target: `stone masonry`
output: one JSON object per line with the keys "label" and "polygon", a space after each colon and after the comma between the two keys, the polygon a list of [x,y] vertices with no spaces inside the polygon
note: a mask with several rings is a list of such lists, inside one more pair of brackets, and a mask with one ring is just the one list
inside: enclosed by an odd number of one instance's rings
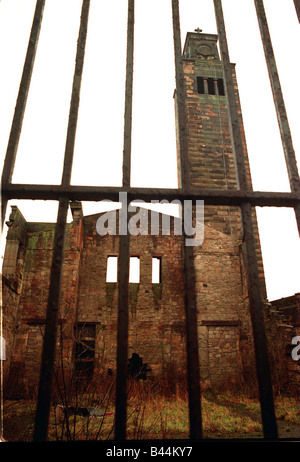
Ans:
{"label": "stone masonry", "polygon": [[[119,242],[118,231],[118,212],[104,213],[83,217],[81,202],[70,203],[73,219],[67,226],[61,290],[59,330],[57,344],[56,378],[60,381],[63,373],[74,381],[98,385],[109,376],[115,376],[116,367],[117,317],[118,281],[107,281],[108,260],[118,257]],[[194,247],[200,367],[200,373],[203,385],[216,388],[233,383],[241,384],[255,375],[255,364],[245,271],[245,263],[240,213],[239,208],[204,206],[204,239],[201,245]],[[143,368],[137,376],[153,382],[162,380],[171,385],[184,383],[186,372],[186,330],[185,325],[183,260],[184,242],[183,236],[174,232],[177,218],[170,217],[170,234],[162,234],[162,223],[168,216],[141,208],[136,212],[147,218],[147,231],[130,236],[130,256],[139,262],[139,280],[129,284],[129,372],[134,370],[134,361],[141,361]],[[46,313],[55,223],[27,223],[18,208],[13,205],[8,224],[7,243],[3,266],[2,292],[7,359],[4,365],[4,378],[5,394],[10,397],[35,395],[37,390]],[[183,61],[186,90],[186,106],[188,130],[188,146],[191,187],[235,189],[237,187],[222,69],[217,47],[217,35],[188,33],[183,53]],[[281,346],[276,352],[276,360],[286,361],[287,328],[278,330],[277,317],[269,313],[266,302],[266,317],[270,339],[280,332]],[[262,296],[266,300],[266,293],[256,217],[253,211]],[[108,227],[106,236],[97,233],[97,222],[104,217],[116,219],[116,233]],[[152,281],[152,268],[155,261],[160,264],[159,280]],[[159,232],[151,235],[151,222],[154,218],[160,222]],[[248,175],[251,182],[245,138],[243,143]],[[243,125],[236,83],[236,95],[242,131]],[[235,66],[231,65],[235,82]]]}

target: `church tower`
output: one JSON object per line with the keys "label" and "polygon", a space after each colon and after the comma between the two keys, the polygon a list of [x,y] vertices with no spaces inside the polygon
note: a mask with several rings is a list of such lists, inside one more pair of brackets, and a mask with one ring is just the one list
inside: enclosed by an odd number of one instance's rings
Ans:
{"label": "church tower", "polygon": [[[225,189],[232,190],[237,189],[235,162],[231,139],[231,133],[222,64],[217,46],[218,36],[213,34],[207,34],[196,32],[188,32],[186,38],[183,53],[183,67],[185,83],[185,105],[187,124],[189,175],[189,186],[191,190],[200,188],[207,189]],[[205,222],[224,233],[242,242],[241,217],[239,207],[230,206],[205,206]],[[250,186],[252,183],[245,136],[235,68],[235,64],[232,64],[232,72],[241,131],[246,169]],[[258,260],[261,277],[261,285],[262,297],[266,299],[266,291],[256,215],[254,211],[253,213],[256,235]],[[180,176],[180,166],[178,165],[179,174]]]}
{"label": "church tower", "polygon": [[[202,245],[194,248],[200,361],[201,377],[211,384],[221,383],[224,377],[230,377],[234,380],[239,380],[240,370],[247,374],[253,369],[253,354],[252,331],[249,313],[247,284],[245,274],[245,264],[243,246],[243,234],[239,207],[219,206],[209,206],[204,203],[204,240]],[[218,36],[213,34],[205,34],[196,31],[187,35],[183,51],[183,69],[185,85],[185,104],[187,131],[189,182],[189,190],[206,189],[237,189],[235,162],[231,139],[230,126],[222,64],[217,46]],[[250,185],[251,179],[234,63],[231,65],[241,130],[246,167]],[[266,299],[266,293],[262,260],[255,212],[253,212],[256,234],[258,260],[261,277],[261,287],[262,297]]]}
{"label": "church tower", "polygon": [[[183,52],[183,63],[186,92],[185,96],[188,136],[189,176],[190,188],[219,189],[237,189],[234,160],[232,148],[226,96],[222,65],[217,46],[218,35],[198,33],[194,32],[187,35]],[[238,233],[240,229],[240,221],[238,208],[220,207],[206,208],[206,218],[218,229],[227,234]],[[232,64],[233,77],[236,87],[236,100],[239,110],[244,151],[249,178],[250,174],[248,163],[248,159],[235,72],[235,65]]]}

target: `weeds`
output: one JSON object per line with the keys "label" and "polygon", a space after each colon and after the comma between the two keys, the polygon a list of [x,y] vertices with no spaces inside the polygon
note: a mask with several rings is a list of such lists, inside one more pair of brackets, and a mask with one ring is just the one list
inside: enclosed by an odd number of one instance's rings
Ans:
{"label": "weeds", "polygon": [[[141,440],[152,439],[185,439],[189,437],[188,398],[186,387],[181,386],[170,388],[161,383],[153,384],[147,381],[134,381],[129,384],[128,393],[127,422],[127,439]],[[263,436],[262,430],[259,400],[244,391],[229,390],[221,392],[204,391],[202,395],[202,417],[204,438],[255,438]],[[108,440],[114,438],[114,390],[112,384],[102,389],[90,391],[87,387],[85,393],[77,391],[73,401],[79,411],[80,407],[102,409],[102,415],[79,415],[79,413],[62,412],[63,406],[54,405],[50,414],[49,440]],[[35,401],[23,400],[21,401],[6,401],[4,407],[4,435],[8,441],[31,441],[33,434],[35,407]],[[279,394],[275,398],[275,406],[277,419],[282,428],[287,429],[292,426],[300,426],[300,403],[296,396]]]}

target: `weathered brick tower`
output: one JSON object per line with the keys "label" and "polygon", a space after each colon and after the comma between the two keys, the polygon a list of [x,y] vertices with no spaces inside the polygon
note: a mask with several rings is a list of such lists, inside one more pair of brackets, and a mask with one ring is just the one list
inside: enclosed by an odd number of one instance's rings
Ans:
{"label": "weathered brick tower", "polygon": [[[253,353],[251,327],[248,310],[248,296],[244,270],[243,233],[242,234],[240,211],[238,207],[213,206],[205,206],[205,232],[203,245],[194,249],[197,291],[198,325],[200,348],[200,363],[202,367],[201,378],[209,378],[210,385],[220,383],[224,377],[238,379],[242,371],[247,374],[253,367]],[[187,34],[183,54],[183,64],[186,93],[186,111],[188,134],[189,178],[191,189],[198,187],[210,189],[237,189],[235,164],[232,147],[227,102],[224,87],[223,71],[217,46],[217,35],[195,32]],[[247,171],[251,183],[246,144],[235,72],[235,65],[231,64],[236,93],[236,101],[238,109]],[[256,233],[258,260],[260,265],[262,298],[266,298],[266,292],[257,225]],[[253,213],[254,223],[256,218]]]}
{"label": "weathered brick tower", "polygon": [[[63,269],[60,308],[60,326],[57,350],[57,367],[59,380],[62,361],[65,373],[74,380],[83,379],[98,384],[105,377],[116,375],[116,345],[118,280],[106,277],[109,265],[118,258],[119,240],[118,232],[99,235],[96,222],[102,215],[83,216],[80,202],[72,202],[71,206],[73,221],[68,225]],[[248,294],[244,271],[243,235],[238,207],[204,206],[205,226],[203,243],[193,249],[195,266],[200,367],[202,381],[213,388],[230,381],[239,381],[249,374],[254,373],[254,359],[251,326],[248,307]],[[130,257],[138,263],[139,275],[135,281],[130,281],[129,328],[129,371],[135,373],[140,360],[144,366],[138,378],[157,380],[162,377],[171,381],[182,381],[186,374],[183,249],[184,241],[181,235],[175,235],[173,226],[175,219],[171,219],[170,234],[151,233],[151,220],[155,216],[144,210],[149,222],[149,233],[139,233],[130,237]],[[17,208],[13,207],[8,226],[7,246],[3,268],[4,329],[7,341],[7,360],[5,366],[6,394],[23,395],[36,392],[38,384],[42,342],[45,321],[55,223],[27,223]],[[191,187],[215,189],[236,189],[236,180],[222,67],[218,52],[216,35],[196,33],[188,33],[183,53],[183,63],[186,91],[185,99],[188,134],[189,174]],[[256,229],[258,259],[260,263],[262,297],[266,297],[258,234]],[[239,109],[242,134],[243,128],[237,86],[236,97]],[[153,266],[159,267],[157,275],[153,280]],[[165,216],[160,214],[160,232]],[[244,154],[247,160],[246,144],[243,137]],[[232,70],[235,82],[235,70],[232,64]]]}

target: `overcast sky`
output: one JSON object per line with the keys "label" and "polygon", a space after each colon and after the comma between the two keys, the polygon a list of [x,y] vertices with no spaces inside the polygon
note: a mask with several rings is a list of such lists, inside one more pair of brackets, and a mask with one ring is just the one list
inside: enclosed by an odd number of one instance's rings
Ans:
{"label": "overcast sky", "polygon": [[[124,93],[126,50],[127,0],[91,0],[90,16],[72,179],[72,184],[109,185],[121,185],[123,137]],[[14,182],[60,184],[81,6],[81,0],[47,0],[33,75],[13,179]],[[173,93],[175,86],[171,13],[171,0],[136,0],[136,19],[135,36],[132,161],[132,186],[177,187]],[[253,0],[223,0],[231,62],[236,63],[236,67],[254,189],[258,190],[289,191],[289,185],[256,16]],[[0,60],[1,64],[0,85],[0,157],[4,158],[35,6],[35,0],[2,0],[0,4]],[[257,208],[269,300],[291,295],[300,291],[299,265],[300,247],[293,211],[287,209]],[[298,78],[300,73],[299,50],[300,28],[292,0],[264,0],[296,153],[299,165],[300,140],[299,119],[300,96]],[[180,0],[180,9],[183,44],[187,32],[199,27],[206,33],[216,33],[213,0]],[[51,202],[11,201],[17,204],[28,221],[56,221],[57,203]],[[84,203],[84,214],[96,213],[100,205]]]}

